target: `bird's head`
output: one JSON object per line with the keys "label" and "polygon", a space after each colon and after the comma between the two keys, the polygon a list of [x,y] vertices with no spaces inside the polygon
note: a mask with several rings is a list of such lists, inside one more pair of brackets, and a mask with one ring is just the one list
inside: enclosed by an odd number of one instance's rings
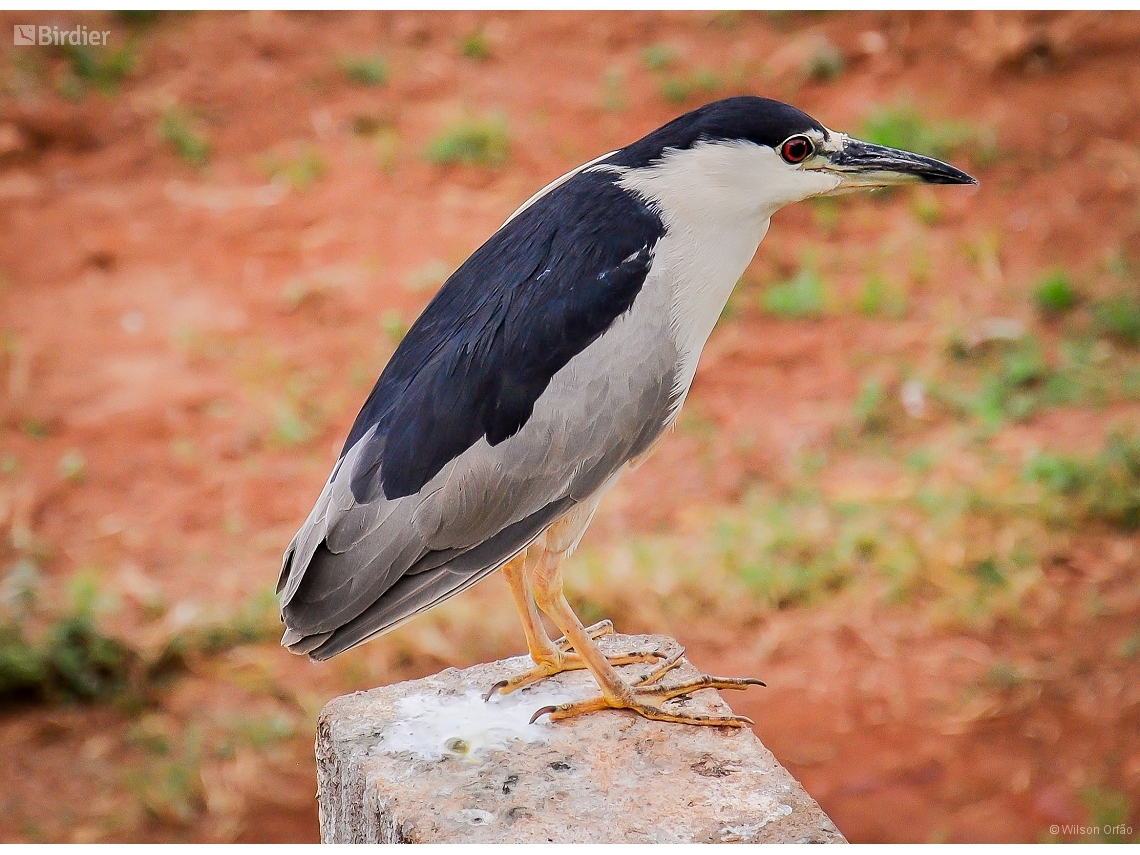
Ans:
{"label": "bird's head", "polygon": [[676,119],[603,161],[628,170],[622,183],[650,197],[692,209],[698,206],[719,210],[730,216],[752,215],[766,218],[780,208],[806,198],[909,183],[977,184],[976,179],[947,163],[919,154],[865,142],[831,130],[795,107],[761,97],[741,96],[710,103]]}

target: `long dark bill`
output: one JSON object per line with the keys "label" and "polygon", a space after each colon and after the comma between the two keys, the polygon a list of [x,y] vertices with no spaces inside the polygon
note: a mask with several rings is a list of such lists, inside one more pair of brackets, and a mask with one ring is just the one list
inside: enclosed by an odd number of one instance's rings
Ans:
{"label": "long dark bill", "polygon": [[947,163],[922,155],[865,142],[850,138],[842,150],[828,156],[836,171],[852,175],[866,176],[870,183],[878,183],[877,178],[884,184],[902,183],[912,179],[931,184],[978,184],[977,179]]}

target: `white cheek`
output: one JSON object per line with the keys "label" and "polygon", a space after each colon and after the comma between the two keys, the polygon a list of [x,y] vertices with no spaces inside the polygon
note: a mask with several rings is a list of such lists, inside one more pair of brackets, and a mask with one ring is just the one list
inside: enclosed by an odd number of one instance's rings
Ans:
{"label": "white cheek", "polygon": [[607,167],[620,174],[619,184],[650,200],[669,218],[684,221],[733,221],[746,218],[756,223],[768,219],[779,209],[800,200],[833,191],[841,182],[837,176],[817,170],[803,169],[787,164],[773,149],[746,142],[722,142],[698,143],[687,150],[669,152],[661,161],[649,167],[623,170]]}
{"label": "white cheek", "polygon": [[804,199],[832,192],[842,184],[842,179],[833,173],[824,172],[820,170],[798,169],[785,164],[779,161],[783,169],[773,168],[769,174],[770,178],[765,189],[765,194],[772,213],[785,206]]}

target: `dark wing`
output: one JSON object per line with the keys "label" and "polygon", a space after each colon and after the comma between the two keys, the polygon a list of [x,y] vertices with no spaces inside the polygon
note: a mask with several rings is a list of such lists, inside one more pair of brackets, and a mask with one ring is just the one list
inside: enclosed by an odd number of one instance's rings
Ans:
{"label": "dark wing", "polygon": [[[284,642],[296,650],[324,659],[391,627],[463,589],[498,567],[619,467],[637,438],[604,441],[591,459],[551,454],[548,442],[505,443],[523,429],[552,377],[607,330],[634,302],[648,273],[654,244],[663,232],[659,219],[641,203],[613,186],[609,176],[582,174],[541,198],[505,225],[451,277],[410,330],[379,379],[357,419],[322,496],[287,551],[278,588],[288,629]],[[666,401],[671,391],[666,367],[646,374],[661,378],[647,395]],[[572,426],[547,426],[542,431],[572,431]]]}
{"label": "dark wing", "polygon": [[658,217],[638,200],[612,183],[612,176],[588,173],[579,175],[525,209],[488,240],[448,280],[409,331],[376,384],[348,436],[342,454],[374,427],[351,484],[356,500],[367,503],[381,493],[390,499],[414,494],[447,464],[483,436],[494,446],[520,430],[552,376],[590,344],[633,304],[649,270],[652,248],[664,230]]}

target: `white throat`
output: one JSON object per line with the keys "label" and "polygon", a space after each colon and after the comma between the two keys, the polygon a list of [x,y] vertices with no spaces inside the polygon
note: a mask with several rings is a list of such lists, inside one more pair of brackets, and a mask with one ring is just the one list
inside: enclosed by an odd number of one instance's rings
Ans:
{"label": "white throat", "polygon": [[772,149],[747,142],[702,142],[684,150],[671,151],[652,166],[633,169],[599,165],[591,169],[617,172],[620,186],[641,196],[661,217],[667,232],[657,244],[646,288],[665,288],[670,292],[670,321],[681,356],[676,385],[679,408],[694,377],[701,352],[732,291],[749,264],[768,229],[772,213],[791,202],[834,189],[839,180],[830,175],[800,171],[786,165]]}

